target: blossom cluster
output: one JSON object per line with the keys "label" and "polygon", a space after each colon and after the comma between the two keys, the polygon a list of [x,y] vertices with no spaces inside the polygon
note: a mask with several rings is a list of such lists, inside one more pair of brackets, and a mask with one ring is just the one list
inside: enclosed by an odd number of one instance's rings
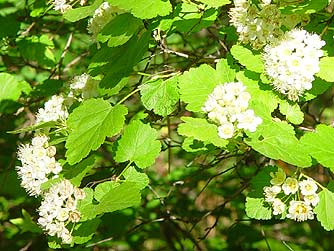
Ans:
{"label": "blossom cluster", "polygon": [[72,242],[72,237],[70,231],[65,227],[69,223],[77,223],[80,219],[80,213],[77,209],[78,201],[85,198],[85,193],[83,190],[73,186],[68,180],[64,180],[59,183],[53,185],[48,191],[45,195],[40,207],[39,208],[39,215],[38,224],[51,236],[56,236],[62,240],[62,242],[68,244]]}
{"label": "blossom cluster", "polygon": [[310,90],[312,87],[312,81],[315,79],[314,76],[320,70],[319,65],[319,59],[323,56],[323,52],[321,49],[325,44],[317,34],[311,34],[304,30],[294,29],[287,32],[281,38],[265,47],[263,56],[265,64],[265,69],[266,73],[272,81],[274,88],[283,94],[286,94],[289,99],[295,101],[302,95],[305,90]]}
{"label": "blossom cluster", "polygon": [[36,122],[37,124],[43,122],[55,121],[60,120],[66,120],[67,116],[69,115],[65,104],[65,100],[63,96],[55,95],[54,95],[44,104],[44,108],[40,108],[37,113],[36,116]]}
{"label": "blossom cluster", "polygon": [[29,195],[34,196],[41,194],[41,184],[47,181],[50,176],[57,177],[58,174],[62,169],[61,165],[55,160],[56,149],[55,146],[49,146],[48,142],[49,138],[45,135],[40,134],[34,137],[32,140],[31,144],[25,144],[20,146],[18,150],[18,158],[21,162],[23,166],[18,166],[16,167],[18,175],[21,180],[21,186],[27,191]]}
{"label": "blossom cluster", "polygon": [[277,37],[281,36],[282,30],[280,29],[282,17],[278,8],[275,4],[269,4],[272,2],[269,0],[262,0],[262,3],[256,6],[247,0],[235,0],[234,3],[235,7],[230,9],[229,15],[231,24],[236,27],[236,29],[239,35],[239,40],[243,43],[247,44],[251,44],[255,49],[259,49],[266,45],[270,41]]}
{"label": "blossom cluster", "polygon": [[96,37],[101,30],[102,30],[104,26],[110,22],[113,17],[112,13],[114,12],[108,2],[103,2],[95,11],[93,17],[90,19],[89,19],[87,28],[89,33],[93,35],[93,37]]}
{"label": "blossom cluster", "polygon": [[74,77],[70,85],[70,91],[68,95],[68,97],[78,97],[79,101],[80,101],[98,96],[98,81],[93,79],[92,78],[89,74],[85,73],[82,74],[82,75]]}
{"label": "blossom cluster", "polygon": [[234,136],[236,129],[243,129],[251,131],[249,132],[254,132],[258,125],[262,123],[262,118],[255,116],[254,111],[250,109],[248,109],[249,101],[251,97],[249,93],[245,91],[246,87],[240,82],[228,82],[230,83],[221,84],[215,87],[212,93],[209,95],[207,100],[202,108],[203,111],[208,113],[208,118],[215,123],[219,125],[218,128],[218,134],[221,138],[226,139],[231,138]]}
{"label": "blossom cluster", "polygon": [[[67,10],[72,9],[72,2],[76,2],[72,0],[54,0],[53,2],[54,10],[62,12],[62,13],[66,11]],[[86,0],[80,0],[79,4],[82,6],[86,3]]]}
{"label": "blossom cluster", "polygon": [[270,173],[272,178],[270,182],[272,186],[266,186],[263,188],[265,200],[267,202],[270,204],[273,210],[273,215],[286,215],[286,217],[292,219],[296,221],[304,221],[310,219],[314,219],[313,207],[319,203],[319,197],[317,193],[318,187],[315,181],[311,178],[307,178],[302,180],[298,180],[292,177],[287,177],[283,169],[279,168],[278,167],[278,171],[274,173]]}

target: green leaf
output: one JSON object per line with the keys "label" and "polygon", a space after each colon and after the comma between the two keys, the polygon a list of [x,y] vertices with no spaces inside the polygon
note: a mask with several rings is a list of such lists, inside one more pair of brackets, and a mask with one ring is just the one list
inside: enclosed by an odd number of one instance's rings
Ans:
{"label": "green leaf", "polygon": [[85,193],[85,197],[83,200],[79,200],[78,203],[77,208],[79,211],[81,215],[81,221],[85,221],[87,220],[94,219],[96,216],[97,215],[96,206],[93,202],[94,193],[92,189],[90,188],[85,187],[83,189]]}
{"label": "green leaf", "polygon": [[170,18],[165,18],[161,20],[159,24],[159,28],[164,31],[173,30],[173,32],[175,28],[176,31],[188,33],[193,32],[197,32],[203,29],[212,25],[217,18],[218,12],[216,9],[212,8],[205,10],[200,9],[197,5],[184,2],[175,6],[175,10],[173,11],[174,17]]}
{"label": "green leaf", "polygon": [[21,233],[27,232],[38,233],[42,233],[42,231],[40,227],[32,220],[32,218],[28,212],[24,209],[22,209],[22,214],[23,218],[20,218],[10,219],[10,222],[17,226],[21,229]]}
{"label": "green leaf", "polygon": [[48,190],[50,187],[62,181],[64,178],[62,174],[59,174],[57,178],[49,179],[45,182],[41,184],[41,190],[44,191]]}
{"label": "green leaf", "polygon": [[256,132],[252,133],[246,133],[250,137],[244,141],[249,145],[255,150],[269,158],[277,160],[281,160],[290,164],[295,165],[301,167],[309,167],[312,163],[311,159],[308,155],[304,145],[300,143],[298,139],[295,137],[295,133],[293,127],[284,121],[274,121],[270,119],[264,118],[262,124],[258,126]]}
{"label": "green leaf", "polygon": [[286,1],[286,6],[280,8],[282,14],[311,14],[324,9],[329,3],[328,0],[316,0],[318,1],[310,0],[306,0],[302,1],[294,1],[297,3],[289,3],[292,1]]}
{"label": "green leaf", "polygon": [[27,88],[31,89],[30,85],[25,82],[19,82],[15,77],[10,74],[6,73],[0,73],[0,101],[5,100],[11,100],[16,101],[20,96],[22,92],[24,92]]}
{"label": "green leaf", "polygon": [[232,2],[229,0],[198,0],[198,1],[207,5],[211,7],[218,7],[229,4],[230,3]]}
{"label": "green leaf", "polygon": [[185,151],[190,152],[196,153],[194,152],[208,151],[208,149],[205,145],[204,142],[198,140],[193,137],[186,137],[182,143],[182,147]]}
{"label": "green leaf", "polygon": [[213,68],[206,64],[202,64],[199,68],[192,68],[179,77],[179,85],[181,100],[188,103],[187,108],[188,110],[197,112],[201,112],[205,102],[207,99],[209,94],[212,93],[213,89],[220,83],[220,79],[217,78],[216,72]]}
{"label": "green leaf", "polygon": [[125,128],[124,133],[119,141],[116,153],[115,160],[118,162],[130,161],[134,161],[138,167],[143,168],[147,167],[153,164],[155,160],[155,158],[159,155],[161,146],[160,142],[157,139],[158,134],[156,130],[152,128],[148,124],[144,124],[138,120],[134,120]]}
{"label": "green leaf", "polygon": [[300,109],[299,105],[296,103],[290,103],[289,101],[285,100],[280,100],[280,103],[279,108],[281,113],[286,116],[287,121],[297,125],[302,123],[304,119],[304,114]]}
{"label": "green leaf", "polygon": [[120,185],[118,183],[114,181],[107,181],[102,183],[101,183],[96,186],[94,190],[94,198],[98,201],[100,201],[104,195],[114,188]]}
{"label": "green leaf", "polygon": [[307,153],[308,153],[320,163],[324,166],[330,168],[333,172],[334,168],[334,128],[326,125],[318,125],[315,131],[313,132],[306,133],[300,140]]}
{"label": "green leaf", "polygon": [[31,96],[38,98],[43,97],[49,97],[53,95],[55,95],[59,93],[64,84],[64,82],[63,80],[53,79],[46,79],[42,83],[35,86],[31,93]]}
{"label": "green leaf", "polygon": [[115,47],[123,44],[127,42],[136,32],[142,24],[141,20],[128,13],[124,13],[124,14],[119,15],[112,19],[108,24],[103,27],[102,31],[98,34],[97,39],[97,40],[101,42],[105,42],[108,41],[108,43],[107,43],[109,47]]}
{"label": "green leaf", "polygon": [[146,109],[152,110],[157,114],[165,117],[174,111],[176,102],[178,101],[179,97],[178,89],[177,84],[177,77],[173,77],[164,81],[162,79],[158,79],[154,81],[146,83],[140,86],[141,100]]}
{"label": "green leaf", "polygon": [[262,170],[251,179],[251,191],[248,195],[248,197],[252,197],[263,198],[263,188],[266,186],[271,186],[270,181],[272,178],[270,175],[270,173],[275,172],[277,172],[278,168],[279,167],[273,166],[267,166],[263,168],[262,169]]}
{"label": "green leaf", "polygon": [[318,222],[319,220],[321,224],[325,230],[329,231],[334,230],[334,216],[333,212],[334,204],[334,193],[325,188],[318,194],[320,199],[319,203],[315,206],[314,211],[314,212],[317,216]]}
{"label": "green leaf", "polygon": [[49,122],[44,122],[34,125],[27,127],[12,131],[8,131],[7,133],[16,134],[24,132],[36,131],[40,129],[47,128],[55,127],[56,123],[55,121],[47,121]]}
{"label": "green leaf", "polygon": [[27,61],[32,62],[36,62],[40,65],[43,66],[50,67],[54,66],[56,62],[55,57],[52,51],[54,47],[54,45],[52,41],[47,35],[43,35],[39,36],[33,36],[25,38],[17,42],[17,45],[22,55]]}
{"label": "green leaf", "polygon": [[102,47],[93,57],[89,66],[89,74],[95,76],[100,74],[104,74],[104,77],[101,81],[99,85],[103,88],[107,88],[116,86],[123,78],[129,76],[132,71],[134,66],[139,63],[143,56],[148,50],[148,43],[151,36],[150,32],[145,32],[137,36],[133,36],[128,42],[121,46],[115,47],[102,46]]}
{"label": "green leaf", "polygon": [[108,1],[112,6],[116,6],[122,9],[129,11],[136,17],[143,19],[150,19],[159,16],[165,16],[169,14],[172,10],[172,7],[169,1],[161,0],[152,0],[148,1],[144,0],[126,0],[128,1],[120,0],[108,0]]}
{"label": "green leaf", "polygon": [[321,78],[316,78],[312,83],[312,88],[311,90],[307,90],[303,95],[302,100],[303,100],[307,101],[315,98],[326,91],[327,90],[333,85],[329,83],[324,80],[320,79]]}
{"label": "green leaf", "polygon": [[93,5],[76,8],[70,9],[64,12],[63,15],[64,18],[71,22],[75,22],[87,17],[93,14],[98,7],[102,4],[103,0],[96,0]]}
{"label": "green leaf", "polygon": [[149,179],[147,175],[144,173],[138,172],[135,167],[131,166],[123,173],[123,175],[127,182],[131,182],[135,183],[139,190],[141,190],[145,188],[149,183]]}
{"label": "green leaf", "polygon": [[116,211],[119,210],[134,206],[138,206],[139,205],[141,200],[140,191],[134,182],[124,182],[118,186],[108,192],[101,198],[100,203],[96,206],[97,214]]}
{"label": "green leaf", "polygon": [[233,70],[228,63],[227,59],[223,58],[218,61],[216,67],[217,77],[220,81],[220,83],[233,82],[235,81],[236,72],[234,68]]}
{"label": "green leaf", "polygon": [[97,218],[91,220],[83,222],[80,222],[75,225],[74,230],[72,234],[73,238],[72,243],[79,244],[83,244],[90,240],[96,232],[96,231],[98,227],[101,222],[101,219]]}
{"label": "green leaf", "polygon": [[317,74],[317,76],[324,80],[328,82],[334,82],[334,73],[333,69],[334,61],[334,57],[322,57],[319,64],[320,70]]}
{"label": "green leaf", "polygon": [[94,156],[91,156],[86,159],[82,161],[74,166],[69,166],[68,164],[63,167],[63,177],[71,181],[72,184],[76,186],[80,186],[81,182],[81,181],[85,176],[87,172],[93,168],[95,161],[95,160]]}
{"label": "green leaf", "polygon": [[241,71],[236,74],[237,80],[243,83],[247,87],[246,91],[250,93],[251,99],[249,104],[249,108],[254,110],[255,114],[263,119],[271,120],[272,117],[271,114],[278,106],[278,99],[276,95],[271,91],[271,87],[268,86],[259,82],[259,75],[256,73],[247,70],[245,71]]}
{"label": "green leaf", "polygon": [[218,147],[225,147],[228,143],[228,141],[219,137],[218,134],[218,129],[216,125],[210,123],[205,119],[199,118],[185,117],[181,117],[182,121],[186,122],[184,123],[179,124],[178,129],[178,133],[181,135],[189,137],[193,137],[195,139],[202,141],[206,143],[211,143]]}
{"label": "green leaf", "polygon": [[126,113],[127,115],[127,108],[122,105],[117,105],[113,107],[106,101],[102,99],[90,99],[84,102],[71,113],[67,121],[68,127],[70,130],[67,142],[65,146],[67,149],[66,155],[68,163],[72,165],[80,161],[89,154],[90,150],[97,150],[104,141],[106,137],[111,137],[120,132],[123,127]]}
{"label": "green leaf", "polygon": [[240,45],[233,45],[231,49],[231,53],[235,59],[237,59],[241,65],[245,66],[248,70],[253,71],[258,73],[262,73],[264,69],[263,61],[262,60],[261,55],[254,55],[252,51]]}
{"label": "green leaf", "polygon": [[4,16],[0,15],[0,28],[1,26],[0,33],[0,39],[7,37],[15,37],[17,33],[20,29],[20,23],[17,19],[17,17],[16,15],[12,15]]}
{"label": "green leaf", "polygon": [[265,204],[264,198],[258,198],[246,197],[246,204],[245,202],[246,212],[247,216],[254,219],[263,220],[268,220],[272,218],[272,209],[269,207],[267,207],[263,204]]}

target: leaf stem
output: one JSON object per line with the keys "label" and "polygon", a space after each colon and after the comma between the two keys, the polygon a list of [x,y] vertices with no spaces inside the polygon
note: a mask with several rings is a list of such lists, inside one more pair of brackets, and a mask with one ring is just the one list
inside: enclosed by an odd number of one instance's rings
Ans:
{"label": "leaf stem", "polygon": [[130,161],[127,165],[118,176],[118,178],[122,176],[131,165],[133,162],[134,161]]}
{"label": "leaf stem", "polygon": [[135,90],[131,92],[117,103],[116,105],[122,104],[124,102],[131,96],[140,90],[141,89],[137,88]]}

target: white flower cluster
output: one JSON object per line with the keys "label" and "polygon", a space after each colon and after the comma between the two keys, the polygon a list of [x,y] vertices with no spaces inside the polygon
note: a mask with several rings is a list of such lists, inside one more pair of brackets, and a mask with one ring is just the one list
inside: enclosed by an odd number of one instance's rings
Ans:
{"label": "white flower cluster", "polygon": [[81,200],[85,198],[85,194],[83,190],[73,186],[68,180],[64,180],[52,186],[45,195],[43,200],[39,209],[39,215],[38,224],[51,236],[56,236],[61,239],[63,243],[71,243],[72,239],[71,232],[65,227],[69,223],[74,223],[80,221],[80,213],[77,209],[78,200]]}
{"label": "white flower cluster", "polygon": [[248,109],[249,101],[251,97],[249,93],[245,91],[246,87],[240,82],[231,82],[227,83],[218,85],[210,95],[202,108],[203,111],[208,113],[208,116],[210,120],[219,125],[218,130],[218,134],[221,138],[225,139],[232,138],[237,128],[238,129],[244,129],[253,132],[255,131],[258,125],[262,123],[262,119],[260,117],[256,117],[253,110]]}
{"label": "white flower cluster", "polygon": [[44,104],[44,108],[40,108],[36,116],[36,124],[43,122],[53,121],[62,120],[66,120],[69,114],[64,103],[64,99],[62,96],[54,95],[53,95],[50,100],[49,100]]}
{"label": "white flower cluster", "polygon": [[96,37],[98,33],[102,30],[105,25],[110,22],[113,17],[112,12],[113,14],[113,11],[108,2],[103,2],[95,11],[93,16],[88,22],[88,26],[87,28],[89,33],[90,33],[94,36],[92,37]]}
{"label": "white flower cluster", "polygon": [[272,81],[272,85],[280,92],[287,95],[289,99],[294,101],[298,100],[298,97],[302,95],[305,90],[310,90],[312,87],[312,82],[314,79],[314,74],[320,71],[319,64],[319,59],[323,56],[323,52],[321,49],[325,44],[317,34],[311,34],[304,30],[294,29],[287,32],[281,38],[265,47],[263,56],[265,64],[265,69],[266,73]]}
{"label": "white flower cluster", "polygon": [[70,92],[68,96],[71,97],[75,97],[82,96],[79,98],[81,102],[82,99],[87,99],[98,96],[98,81],[93,79],[92,78],[91,76],[85,73],[81,75],[74,77],[70,85]]}
{"label": "white flower cluster", "polygon": [[[303,221],[314,218],[314,213],[312,207],[316,206],[319,202],[319,197],[317,193],[318,187],[315,181],[311,178],[309,178],[299,181],[295,178],[287,177],[283,169],[279,168],[278,167],[278,171],[270,174],[272,178],[270,182],[272,186],[267,186],[263,188],[265,199],[265,201],[271,204],[273,211],[273,215],[279,215],[285,213],[287,208],[287,211],[286,217],[292,219],[296,221]],[[288,201],[289,205],[287,206]]]}
{"label": "white flower cluster", "polygon": [[16,167],[18,175],[21,180],[21,186],[32,196],[41,195],[41,184],[47,181],[49,177],[53,175],[55,177],[62,169],[61,165],[56,161],[54,157],[56,153],[56,147],[48,145],[48,140],[49,138],[45,135],[36,135],[32,140],[31,144],[21,145],[18,150],[18,158],[21,162],[23,166],[18,166]]}
{"label": "white flower cluster", "polygon": [[[71,1],[72,2],[76,2],[72,0],[67,1],[69,0],[54,0],[53,2],[54,10],[62,12],[62,13],[66,11],[67,10],[72,9]],[[79,2],[82,7],[86,2],[86,0],[80,0],[80,2]]]}
{"label": "white flower cluster", "polygon": [[262,0],[262,3],[257,6],[250,3],[250,1],[244,0],[235,0],[234,3],[235,7],[230,9],[229,16],[230,14],[230,21],[236,28],[239,35],[239,40],[243,43],[247,44],[249,43],[256,49],[260,49],[270,41],[277,37],[281,36],[282,32],[280,28],[281,24],[281,15],[278,7],[267,0]]}

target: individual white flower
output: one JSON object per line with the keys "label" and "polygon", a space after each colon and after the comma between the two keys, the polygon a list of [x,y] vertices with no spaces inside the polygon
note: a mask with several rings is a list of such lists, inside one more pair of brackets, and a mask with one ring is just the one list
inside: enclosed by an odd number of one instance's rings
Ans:
{"label": "individual white flower", "polygon": [[266,202],[273,202],[275,199],[278,193],[279,194],[281,191],[281,187],[279,186],[270,186],[272,187],[267,186],[263,188],[265,199]]}
{"label": "individual white flower", "polygon": [[112,13],[113,13],[112,9],[109,4],[108,2],[103,2],[95,11],[93,17],[90,19],[89,19],[87,28],[89,33],[90,33],[94,36],[92,37],[96,37],[106,24],[110,22],[113,17]]}
{"label": "individual white flower", "polygon": [[287,217],[288,218],[292,219],[299,222],[302,221],[304,221],[310,219],[314,219],[314,213],[312,210],[311,206],[306,204],[304,201],[295,201],[294,200],[290,201]]}
{"label": "individual white flower", "polygon": [[321,49],[325,44],[317,34],[311,34],[304,30],[294,29],[288,32],[287,32],[279,39],[264,48],[263,58],[265,63],[265,69],[266,73],[272,81],[272,84],[276,90],[288,96],[289,99],[296,101],[306,90],[310,90],[312,87],[312,82],[314,79],[314,75],[320,70],[319,65],[319,59],[323,56],[323,52]]}
{"label": "individual white flower", "polygon": [[315,206],[319,203],[320,199],[318,194],[314,193],[315,194],[306,195],[304,196],[304,200],[307,205],[310,205]]}
{"label": "individual white flower", "polygon": [[81,218],[80,213],[79,211],[75,210],[71,211],[69,214],[69,218],[71,222],[79,222],[80,218]]}
{"label": "individual white flower", "polygon": [[231,123],[227,123],[220,125],[218,128],[218,133],[219,137],[223,138],[224,139],[228,139],[233,137],[234,131],[234,125]]}
{"label": "individual white flower", "polygon": [[315,182],[312,178],[309,178],[305,180],[299,182],[299,187],[302,195],[311,195],[315,194],[318,188],[317,184]]}
{"label": "individual white flower", "polygon": [[71,5],[67,3],[67,0],[54,0],[53,4],[54,6],[54,10],[62,12],[62,13],[66,11],[67,10],[71,9],[72,7]]}
{"label": "individual white flower", "polygon": [[262,119],[259,117],[255,116],[254,111],[250,109],[241,113],[236,116],[238,123],[237,127],[240,129],[243,129],[248,130],[251,132],[255,132],[258,125],[259,125],[262,123]]}
{"label": "individual white flower", "polygon": [[290,177],[287,177],[282,186],[282,188],[285,194],[287,195],[291,194],[295,194],[298,190],[299,186],[298,185],[298,180],[294,178]]}
{"label": "individual white flower", "polygon": [[36,116],[36,123],[46,122],[51,121],[66,120],[69,114],[64,104],[64,98],[61,96],[54,95],[53,97],[44,104],[44,108],[40,108]]}
{"label": "individual white flower", "polygon": [[281,15],[278,6],[271,4],[269,0],[264,0],[263,3],[257,6],[251,3],[251,1],[241,1],[239,0],[234,2],[235,7],[230,9],[229,15],[231,24],[236,27],[236,29],[239,34],[239,41],[246,44],[250,43],[255,49],[260,49],[270,41],[280,36],[281,36],[282,32],[280,28],[281,24]]}
{"label": "individual white flower", "polygon": [[57,215],[56,219],[60,221],[66,221],[69,217],[69,210],[66,208],[60,208],[58,212],[57,211]]}
{"label": "individual white flower", "polygon": [[272,171],[270,174],[270,175],[272,178],[270,181],[271,184],[274,185],[279,186],[283,184],[286,178],[286,175],[283,169],[282,168],[278,168],[277,172],[273,173]]}
{"label": "individual white flower", "polygon": [[282,214],[285,210],[286,206],[280,199],[276,198],[273,201],[272,208],[273,206],[273,215],[277,215]]}
{"label": "individual white flower", "polygon": [[37,147],[44,147],[48,145],[48,142],[49,138],[45,135],[40,134],[42,135],[37,135],[32,138],[31,145]]}
{"label": "individual white flower", "polygon": [[80,221],[80,212],[76,208],[78,197],[84,199],[84,193],[81,189],[74,187],[68,180],[64,180],[60,182],[53,185],[44,196],[43,200],[39,209],[38,209],[40,218],[38,219],[38,223],[48,234],[52,236],[56,236],[61,239],[63,243],[69,244],[72,240],[72,237],[69,231],[65,226],[70,222],[74,223]]}
{"label": "individual white flower", "polygon": [[84,190],[80,189],[76,187],[74,189],[74,193],[73,191],[75,199],[81,200],[85,198],[85,194]]}

